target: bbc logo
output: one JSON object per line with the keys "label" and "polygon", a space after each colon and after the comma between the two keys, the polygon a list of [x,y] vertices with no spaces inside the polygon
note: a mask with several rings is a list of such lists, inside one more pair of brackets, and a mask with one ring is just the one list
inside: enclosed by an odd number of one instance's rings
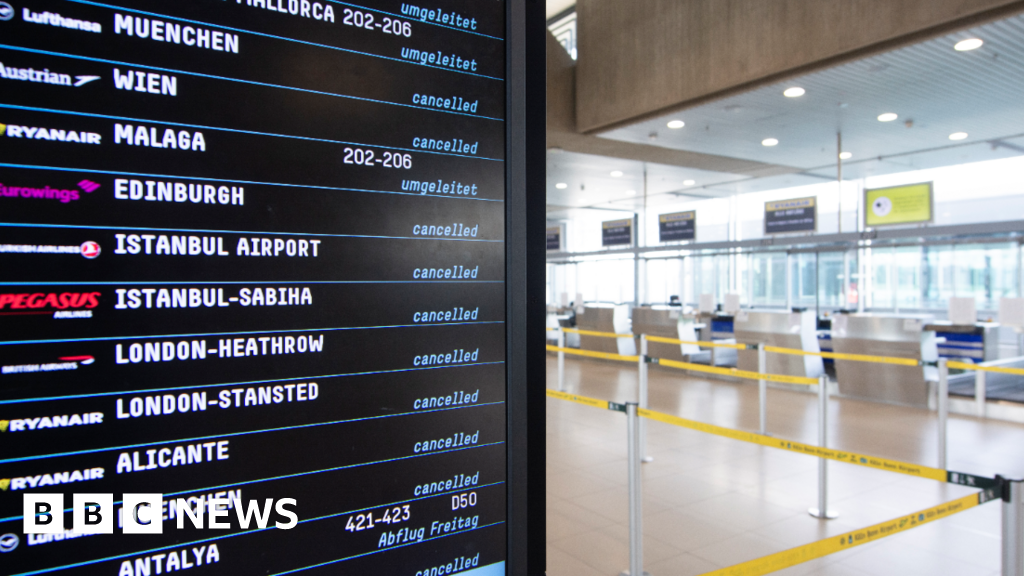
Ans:
{"label": "bbc logo", "polygon": [[[115,511],[113,494],[84,494],[74,493],[72,497],[72,531],[79,534],[113,534]],[[23,500],[23,533],[28,534],[55,534],[64,532],[64,494],[26,493]],[[122,519],[122,531],[127,534],[162,534],[162,494],[123,494],[122,509],[126,511]]]}
{"label": "bbc logo", "polygon": [[[113,534],[115,518],[117,518],[124,534],[163,534],[163,495],[155,493],[123,494],[119,515],[114,505],[113,494],[72,494],[72,531],[77,534]],[[204,524],[210,529],[231,529],[229,508],[234,508],[241,528],[246,530],[253,521],[259,529],[266,529],[272,510],[287,521],[274,523],[274,528],[291,530],[298,522],[298,516],[286,506],[296,506],[296,500],[291,498],[277,499],[264,499],[262,511],[258,501],[249,501],[247,511],[241,502],[232,502],[226,498],[212,498],[192,509],[186,499],[179,498],[171,502],[176,511],[177,529],[184,529],[185,517],[196,529],[204,529]],[[51,493],[25,493],[23,497],[23,533],[28,534],[58,534],[64,532],[64,495]]]}

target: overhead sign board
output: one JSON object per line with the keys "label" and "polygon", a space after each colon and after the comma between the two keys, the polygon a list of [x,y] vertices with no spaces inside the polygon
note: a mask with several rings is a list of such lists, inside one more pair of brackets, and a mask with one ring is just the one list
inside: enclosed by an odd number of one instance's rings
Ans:
{"label": "overhead sign board", "polygon": [[621,220],[608,221],[602,222],[602,247],[616,246],[632,245],[633,239],[632,225],[633,219],[619,219]]}
{"label": "overhead sign board", "polygon": [[562,226],[555,226],[553,227],[547,227],[546,232],[546,247],[547,251],[562,251]]}
{"label": "overhead sign board", "polygon": [[[0,4],[3,71],[0,77],[0,270],[0,574],[161,574],[184,569],[200,574],[504,574],[517,511],[524,501],[510,461],[523,462],[521,411],[526,382],[509,370],[520,339],[511,319],[526,314],[509,279],[528,275],[509,253],[538,255],[541,212],[527,216],[525,185],[526,77],[506,78],[506,70],[526,70],[526,15],[520,1],[449,0],[429,8],[375,0],[344,2],[60,2],[29,0]],[[23,494],[58,498],[47,515],[71,530],[73,494],[114,495],[92,511],[112,521],[112,536],[23,533]],[[123,537],[132,517],[161,533]],[[128,497],[154,495],[143,516]]]}
{"label": "overhead sign board", "polygon": [[769,202],[765,202],[764,227],[765,234],[804,232],[814,232],[817,228],[817,214],[816,197],[808,197],[788,200]]}
{"label": "overhead sign board", "polygon": [[696,239],[696,210],[676,213],[666,214],[659,215],[659,242],[666,242],[692,240]]}
{"label": "overhead sign board", "polygon": [[927,223],[933,221],[933,186],[931,182],[916,184],[865,190],[865,226],[873,227],[900,224]]}

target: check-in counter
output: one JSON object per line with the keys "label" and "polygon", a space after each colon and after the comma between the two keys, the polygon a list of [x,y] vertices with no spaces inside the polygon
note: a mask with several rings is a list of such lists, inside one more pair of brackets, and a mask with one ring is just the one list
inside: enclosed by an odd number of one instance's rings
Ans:
{"label": "check-in counter", "polygon": [[581,330],[631,335],[623,338],[615,338],[592,336],[580,334],[580,349],[593,351],[627,355],[637,355],[636,344],[631,334],[631,329],[628,305],[586,305],[581,313],[576,316],[577,328]]}
{"label": "check-in counter", "polygon": [[[937,361],[938,355],[935,331],[924,329],[930,318],[926,316],[870,314],[840,314],[833,318],[831,339],[835,353],[908,358],[928,362]],[[835,360],[839,391],[842,395],[889,403],[895,403],[926,408],[933,404],[933,383],[937,378],[937,368],[925,366],[907,366],[844,360]]]}
{"label": "check-in counter", "polygon": [[[700,327],[698,331],[699,340],[712,342],[735,343],[734,332],[734,316],[716,313],[701,312],[698,317]],[[736,366],[737,362],[736,350],[727,348],[710,348],[710,364],[716,366]]]}
{"label": "check-in counter", "polygon": [[[697,341],[696,326],[696,316],[682,312],[681,307],[659,306],[646,306],[633,309],[632,318],[632,329],[634,334],[638,339],[641,334],[691,341]],[[648,342],[648,355],[655,358],[662,358],[670,360],[689,362],[693,360],[693,356],[701,354],[699,346],[691,344],[680,345],[655,342]]]}
{"label": "check-in counter", "polygon": [[924,330],[935,331],[938,339],[938,352],[940,357],[957,359],[968,358],[975,362],[985,362],[999,359],[999,323],[981,322],[970,325],[954,325],[947,321],[931,321],[924,326]]}
{"label": "check-in counter", "polygon": [[[753,345],[760,343],[767,345],[794,349],[810,352],[820,352],[817,336],[817,321],[815,313],[811,311],[793,312],[763,310],[740,311],[734,318],[734,332],[737,343]],[[771,353],[766,354],[766,365],[765,369],[767,373],[804,377],[817,378],[825,372],[821,357]],[[738,354],[738,369],[758,372],[757,350],[740,350]]]}

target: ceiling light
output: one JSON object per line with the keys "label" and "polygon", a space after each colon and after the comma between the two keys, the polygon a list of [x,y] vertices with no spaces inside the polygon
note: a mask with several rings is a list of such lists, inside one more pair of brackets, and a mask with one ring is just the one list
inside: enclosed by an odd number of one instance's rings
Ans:
{"label": "ceiling light", "polygon": [[618,170],[617,170],[610,172],[610,176],[616,178],[623,176],[623,172]]}
{"label": "ceiling light", "polygon": [[958,42],[954,45],[954,49],[961,52],[974,50],[981,47],[984,43],[981,39],[975,38],[967,39]]}
{"label": "ceiling light", "polygon": [[967,139],[968,135],[966,132],[956,132],[949,135],[949,139],[955,141]]}
{"label": "ceiling light", "polygon": [[636,191],[634,190],[628,190],[627,189],[626,194],[630,196],[634,196],[636,195]]}
{"label": "ceiling light", "polygon": [[877,120],[881,122],[890,122],[895,120],[899,117],[897,114],[889,112],[890,113],[884,113],[878,116]]}
{"label": "ceiling light", "polygon": [[779,141],[777,139],[773,138],[767,138],[762,141],[762,145],[768,147],[770,147],[778,145]]}
{"label": "ceiling light", "polygon": [[696,184],[695,180],[689,179],[688,180],[684,180],[683,185],[686,186],[692,186]]}
{"label": "ceiling light", "polygon": [[790,87],[783,92],[784,96],[790,98],[796,98],[802,96],[806,93],[805,89],[798,87]]}
{"label": "ceiling light", "polygon": [[839,154],[839,158],[844,160],[849,159],[853,156],[851,152],[842,152]]}
{"label": "ceiling light", "polygon": [[561,183],[556,183],[555,187],[558,189],[566,189],[568,185],[565,183],[559,182]]}
{"label": "ceiling light", "polygon": [[672,120],[667,123],[667,127],[671,129],[680,129],[685,126],[685,122],[681,120]]}

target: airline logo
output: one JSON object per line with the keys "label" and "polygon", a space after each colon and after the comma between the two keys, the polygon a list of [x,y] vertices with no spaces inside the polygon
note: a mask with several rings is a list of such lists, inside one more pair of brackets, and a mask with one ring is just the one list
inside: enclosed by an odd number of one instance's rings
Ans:
{"label": "airline logo", "polygon": [[9,3],[5,2],[0,2],[0,21],[9,21],[14,17],[15,11],[13,7]]}
{"label": "airline logo", "polygon": [[92,310],[98,306],[100,292],[65,292],[63,293],[6,293],[0,294],[0,316],[43,315],[50,315],[56,319],[93,318]]}
{"label": "airline logo", "polygon": [[100,245],[93,241],[87,241],[78,246],[44,245],[10,244],[0,244],[0,254],[8,253],[21,254],[78,254],[88,259],[95,259],[100,255],[101,251]]}
{"label": "airline logo", "polygon": [[67,74],[52,72],[48,69],[39,70],[32,68],[23,68],[9,67],[0,62],[0,78],[5,79],[74,87],[79,87],[94,81],[100,78],[100,76],[88,75],[80,75],[72,77],[71,75]]}
{"label": "airline logo", "polygon": [[98,145],[102,143],[102,136],[97,133],[82,131],[23,126],[11,124],[0,124],[0,136],[6,135],[7,137],[34,140],[44,140]]}
{"label": "airline logo", "polygon": [[35,187],[9,186],[0,183],[0,197],[49,200],[58,200],[62,203],[67,203],[79,200],[81,196],[80,192],[91,193],[100,188],[100,184],[87,180],[82,180],[77,185],[80,190],[53,188],[48,185],[39,188]]}
{"label": "airline logo", "polygon": [[102,33],[102,27],[99,23],[63,17],[59,14],[48,12],[33,12],[27,8],[23,8],[23,20],[27,22],[90,32],[97,33]]}
{"label": "airline logo", "polygon": [[95,362],[94,356],[81,355],[83,356],[68,356],[58,358],[58,362],[54,362],[42,364],[12,365],[3,366],[0,369],[0,374],[11,374],[76,370],[81,365],[89,365]]}

